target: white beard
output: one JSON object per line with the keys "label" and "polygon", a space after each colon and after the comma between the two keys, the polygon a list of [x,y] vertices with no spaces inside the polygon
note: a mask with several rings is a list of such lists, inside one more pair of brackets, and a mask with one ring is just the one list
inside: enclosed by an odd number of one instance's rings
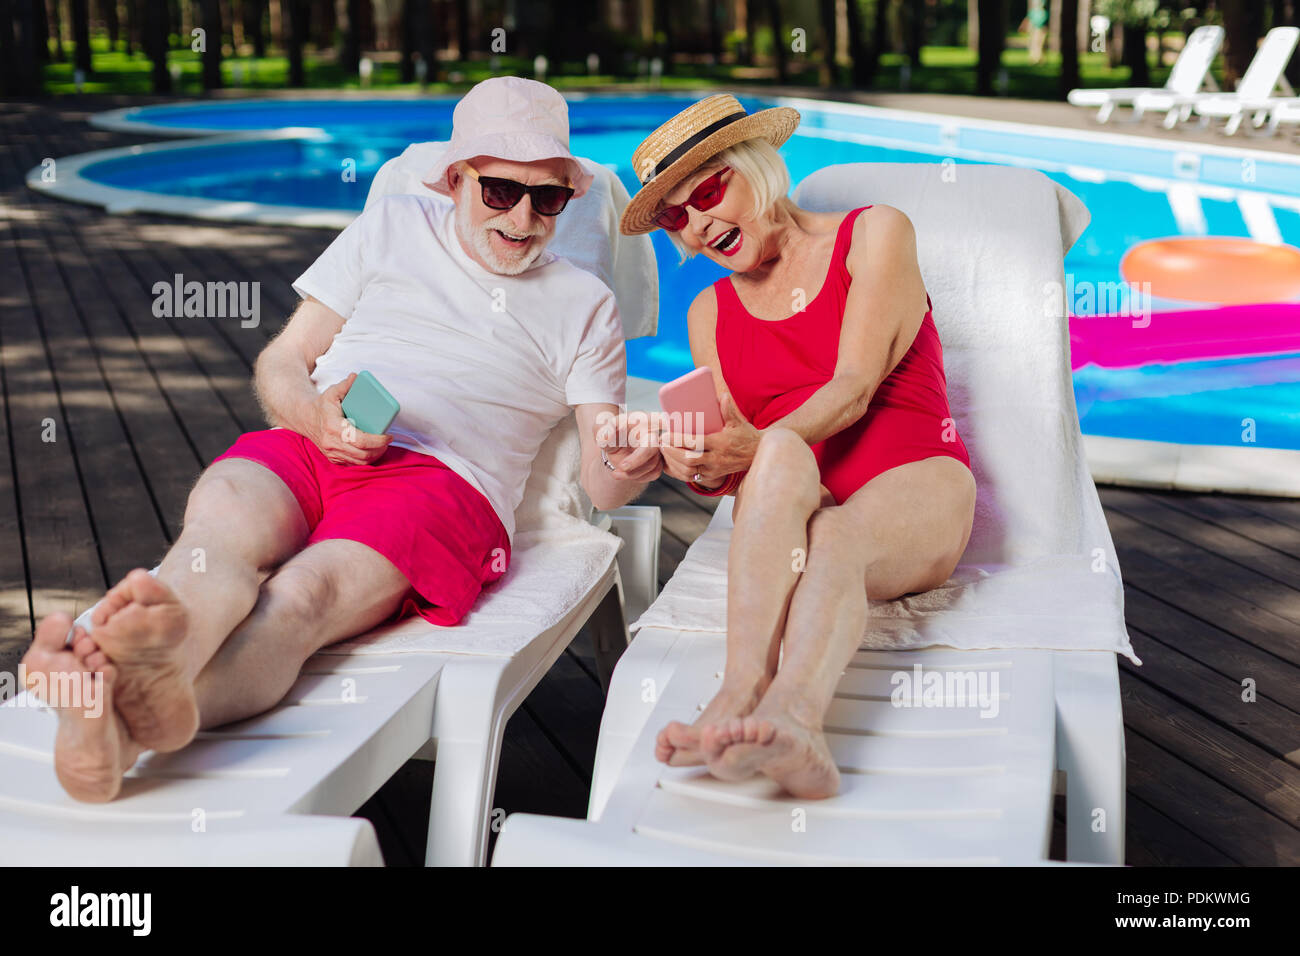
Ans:
{"label": "white beard", "polygon": [[514,229],[504,212],[477,227],[472,224],[469,215],[469,203],[482,201],[477,197],[470,194],[477,185],[467,179],[456,204],[455,223],[457,234],[464,243],[471,246],[492,272],[504,275],[518,275],[532,266],[544,250],[547,241],[543,233],[528,233],[535,237],[525,252],[513,257],[501,256],[491,243],[490,230],[497,229],[515,235]]}

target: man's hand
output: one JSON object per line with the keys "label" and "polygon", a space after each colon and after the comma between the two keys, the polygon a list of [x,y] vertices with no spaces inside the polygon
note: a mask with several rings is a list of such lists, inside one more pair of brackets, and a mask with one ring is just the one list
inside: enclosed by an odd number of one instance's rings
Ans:
{"label": "man's hand", "polygon": [[312,420],[308,436],[331,463],[359,465],[371,464],[384,454],[392,440],[390,435],[373,435],[360,430],[344,416],[341,403],[358,374],[352,373],[344,380],[334,384],[321,393],[312,409]]}
{"label": "man's hand", "polygon": [[627,481],[644,484],[658,478],[664,467],[652,418],[642,411],[616,415],[596,429],[596,441],[613,467],[609,474],[617,481]]}
{"label": "man's hand", "polygon": [[661,449],[665,470],[673,477],[683,481],[695,480],[699,475],[698,484],[716,488],[728,475],[748,469],[753,461],[762,433],[745,418],[728,392],[720,394],[720,407],[724,421],[724,430],[707,435],[675,433],[663,436]]}

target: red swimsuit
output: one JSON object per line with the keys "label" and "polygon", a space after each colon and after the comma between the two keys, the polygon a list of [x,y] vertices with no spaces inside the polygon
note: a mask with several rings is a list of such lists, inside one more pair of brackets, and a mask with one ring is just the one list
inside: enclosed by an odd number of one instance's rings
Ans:
{"label": "red swimsuit", "polygon": [[[834,375],[851,276],[846,265],[853,224],[862,209],[850,212],[839,227],[829,270],[822,289],[803,311],[783,320],[761,320],[744,310],[729,276],[714,283],[717,303],[716,347],[723,376],[740,411],[759,429],[767,426],[798,408]],[[893,467],[935,456],[951,456],[969,467],[969,455],[957,432],[949,409],[941,346],[927,293],[928,310],[910,349],[877,389],[863,418],[812,448],[820,469],[821,480],[839,505],[877,475]]]}

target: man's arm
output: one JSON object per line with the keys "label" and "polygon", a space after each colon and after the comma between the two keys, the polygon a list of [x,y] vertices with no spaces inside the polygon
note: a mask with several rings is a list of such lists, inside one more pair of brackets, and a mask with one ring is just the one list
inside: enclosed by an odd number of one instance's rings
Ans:
{"label": "man's arm", "polygon": [[266,419],[271,425],[289,428],[312,440],[331,462],[343,464],[368,464],[381,456],[391,441],[389,436],[370,435],[350,426],[342,414],[341,403],[356,374],[351,375],[320,394],[310,377],[318,358],[325,353],[347,320],[314,298],[308,297],[302,301],[287,324],[259,355],[254,370],[254,386]]}
{"label": "man's arm", "polygon": [[[645,445],[618,445],[618,441],[627,436],[619,434],[619,408],[613,404],[591,403],[575,406],[582,448],[581,483],[597,511],[618,508],[636,498],[661,472],[662,460],[658,447],[647,435]],[[602,459],[602,445],[614,469],[607,468]]]}

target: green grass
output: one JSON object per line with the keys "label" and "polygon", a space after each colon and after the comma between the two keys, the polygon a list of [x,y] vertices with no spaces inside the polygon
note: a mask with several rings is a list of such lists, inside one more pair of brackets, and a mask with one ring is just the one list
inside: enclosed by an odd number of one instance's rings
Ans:
{"label": "green grass", "polygon": [[[109,50],[106,36],[92,37],[92,73],[83,86],[84,93],[151,94],[151,61],[139,50],[129,57],[121,49]],[[919,67],[911,69],[909,91],[944,94],[975,94],[976,53],[964,47],[925,46]],[[1040,64],[1030,64],[1025,48],[1008,48],[1001,59],[1007,73],[1007,96],[1050,100],[1058,97],[1059,54],[1046,53]],[[288,58],[282,54],[260,58],[239,57],[222,60],[224,85],[244,89],[285,89],[288,85]],[[736,73],[729,65],[680,64],[661,80],[664,88],[725,86],[734,82]],[[431,92],[453,92],[493,75],[489,62],[477,61],[439,64],[439,80],[424,87]],[[360,89],[359,79],[344,74],[331,58],[307,55],[304,65],[307,89]],[[590,85],[644,82],[643,78],[586,74],[585,64],[575,61],[553,67],[548,81],[560,88],[577,88]],[[1127,86],[1128,67],[1109,68],[1105,54],[1086,53],[1080,57],[1081,86]],[[168,52],[169,66],[179,67],[180,77],[174,84],[175,95],[198,95],[203,92],[200,55],[186,47]],[[419,84],[401,83],[398,63],[376,62],[369,89],[417,92]],[[45,67],[45,89],[54,96],[76,92],[71,59]],[[907,57],[901,54],[884,54],[873,89],[892,92],[900,89],[900,71]],[[820,63],[808,55],[792,55],[788,62],[792,84],[816,86]],[[531,76],[533,63],[519,58],[500,57],[500,71]],[[1163,83],[1168,69],[1152,68],[1152,84]],[[840,80],[847,86],[849,71],[842,66]]]}

